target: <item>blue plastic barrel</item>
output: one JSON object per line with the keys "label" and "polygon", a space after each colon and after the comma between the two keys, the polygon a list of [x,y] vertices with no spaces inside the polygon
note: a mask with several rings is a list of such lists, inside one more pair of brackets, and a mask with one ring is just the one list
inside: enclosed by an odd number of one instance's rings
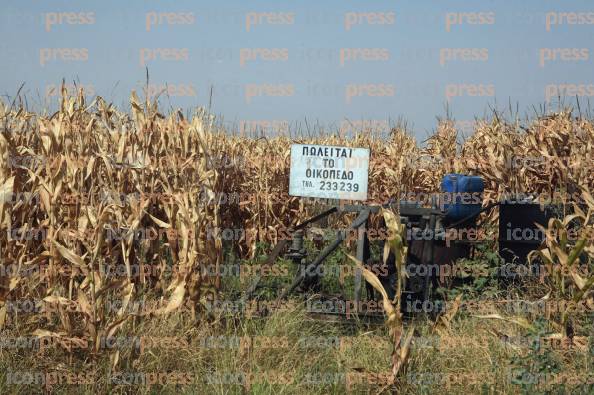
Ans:
{"label": "blue plastic barrel", "polygon": [[484,189],[484,183],[481,177],[455,173],[453,174],[447,174],[443,177],[441,185],[442,195],[441,203],[445,212],[447,220],[452,221],[458,221],[470,216],[477,214],[481,210],[482,204],[482,200]]}

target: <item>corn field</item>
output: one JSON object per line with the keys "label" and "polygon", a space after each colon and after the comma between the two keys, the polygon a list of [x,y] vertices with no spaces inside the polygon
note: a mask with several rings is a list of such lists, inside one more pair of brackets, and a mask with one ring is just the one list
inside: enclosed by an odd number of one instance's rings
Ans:
{"label": "corn field", "polygon": [[[188,119],[179,110],[163,115],[154,102],[144,101],[132,93],[130,113],[119,110],[99,97],[87,104],[82,91],[73,98],[63,89],[60,110],[53,114],[28,112],[23,106],[0,102],[0,260],[3,268],[13,267],[22,272],[42,267],[46,269],[27,276],[2,276],[0,286],[0,328],[18,321],[38,336],[50,336],[61,339],[87,339],[99,353],[99,338],[114,335],[130,320],[158,318],[185,307],[197,315],[205,299],[220,290],[222,278],[202,277],[199,267],[223,264],[225,239],[219,232],[225,229],[251,230],[232,237],[234,250],[240,257],[253,257],[258,243],[276,244],[280,229],[291,227],[315,213],[316,205],[287,194],[291,143],[305,143],[370,148],[369,202],[382,203],[407,193],[437,193],[442,175],[452,172],[478,174],[485,180],[485,205],[502,198],[507,193],[528,191],[549,196],[559,193],[578,194],[594,190],[594,122],[568,111],[542,115],[527,122],[506,121],[497,116],[479,121],[474,134],[460,145],[453,121],[443,120],[422,147],[404,130],[394,127],[386,140],[362,133],[350,138],[331,135],[312,137],[245,138],[228,134],[216,124],[213,117],[199,109]],[[11,315],[8,302],[25,298],[35,299],[52,308],[36,315]],[[146,298],[157,302],[139,314],[130,314],[128,307]],[[106,275],[114,267],[126,269],[119,277]],[[510,170],[517,158],[536,158]],[[156,237],[135,238],[139,231],[150,232]],[[583,248],[592,253],[591,239]],[[35,233],[43,237],[15,237]],[[115,367],[118,363],[117,351],[112,360]]]}

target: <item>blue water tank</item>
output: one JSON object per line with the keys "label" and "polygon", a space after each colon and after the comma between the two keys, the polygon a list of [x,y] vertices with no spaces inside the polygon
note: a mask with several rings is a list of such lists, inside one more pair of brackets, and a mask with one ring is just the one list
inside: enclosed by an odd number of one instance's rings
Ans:
{"label": "blue water tank", "polygon": [[482,177],[462,174],[447,174],[443,177],[441,185],[442,195],[441,204],[446,214],[446,218],[450,221],[458,221],[470,216],[476,214],[481,210],[484,187],[484,183]]}

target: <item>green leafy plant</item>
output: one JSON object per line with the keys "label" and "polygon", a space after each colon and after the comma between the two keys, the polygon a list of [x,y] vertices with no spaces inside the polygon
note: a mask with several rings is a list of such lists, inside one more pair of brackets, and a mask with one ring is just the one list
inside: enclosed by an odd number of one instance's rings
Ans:
{"label": "green leafy plant", "polygon": [[540,318],[533,322],[532,328],[528,329],[527,338],[537,340],[530,343],[530,347],[528,352],[522,355],[515,355],[512,359],[512,363],[510,369],[510,379],[512,383],[519,386],[523,393],[529,394],[538,393],[542,387],[542,382],[548,375],[558,373],[562,371],[562,365],[559,357],[548,348],[541,348],[541,343],[539,339],[547,334],[548,324],[544,318]]}
{"label": "green leafy plant", "polygon": [[[580,255],[586,251],[589,260],[594,254],[594,249],[592,237],[594,233],[594,228],[591,222],[594,215],[594,199],[588,191],[584,190],[581,195],[589,207],[586,213],[577,204],[573,205],[574,213],[562,219],[554,218],[549,219],[547,228],[536,224],[545,233],[546,237],[542,247],[538,250],[531,252],[529,258],[531,262],[537,257],[543,261],[547,268],[549,275],[547,279],[549,290],[547,296],[555,300],[568,300],[577,303],[588,298],[594,282],[594,276],[587,278],[582,277],[577,268]],[[568,313],[565,309],[561,312],[560,325],[564,335],[567,335]],[[575,222],[581,222],[579,229],[575,229]],[[577,238],[569,236],[577,232]]]}

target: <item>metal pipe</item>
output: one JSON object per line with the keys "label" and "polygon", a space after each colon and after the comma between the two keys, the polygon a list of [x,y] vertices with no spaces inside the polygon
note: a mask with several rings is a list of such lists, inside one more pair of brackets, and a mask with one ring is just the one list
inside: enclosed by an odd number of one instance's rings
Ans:
{"label": "metal pipe", "polygon": [[[308,224],[313,223],[321,219],[338,211],[338,207],[334,206],[327,210],[289,229],[293,231],[297,231],[305,228]],[[280,240],[266,260],[265,265],[271,265],[288,243],[288,240]],[[256,290],[261,279],[261,275],[257,274],[251,284],[243,295],[242,300],[245,301],[251,297],[252,293]]]}
{"label": "metal pipe", "polygon": [[[306,272],[316,268],[337,248],[346,237],[348,230],[357,229],[367,221],[370,211],[365,208],[353,222],[347,230],[343,230],[338,232],[335,240],[323,249],[313,262],[307,266]],[[303,281],[304,277],[303,273],[298,273],[293,282],[289,287],[285,289],[277,299],[278,302],[289,294]]]}
{"label": "metal pipe", "polygon": [[334,206],[327,210],[303,222],[295,226],[292,230],[297,230],[301,229],[305,227],[309,224],[317,221],[337,211],[338,211],[338,207]]}

